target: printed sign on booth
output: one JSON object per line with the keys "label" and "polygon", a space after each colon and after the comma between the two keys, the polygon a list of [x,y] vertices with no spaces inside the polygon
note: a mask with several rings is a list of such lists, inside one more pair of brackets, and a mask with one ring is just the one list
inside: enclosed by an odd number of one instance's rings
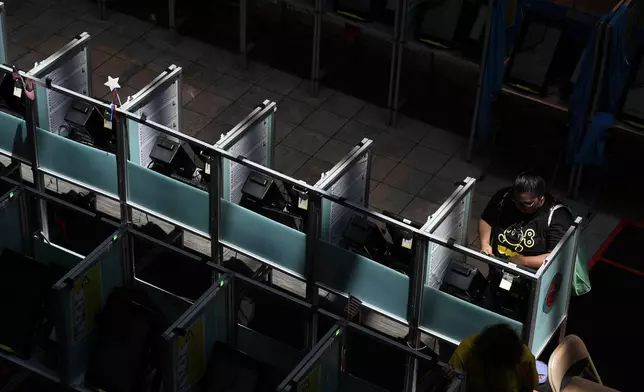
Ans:
{"label": "printed sign on booth", "polygon": [[93,328],[95,324],[97,316],[101,310],[102,306],[101,266],[102,264],[98,263],[84,274],[76,279],[71,293],[72,325],[72,339],[73,343],[77,343],[87,335]]}
{"label": "printed sign on booth", "polygon": [[200,380],[205,371],[206,362],[205,357],[205,336],[204,319],[202,315],[200,318],[187,329],[184,336],[179,336],[176,342],[175,352],[176,380],[175,392],[186,392],[195,384]]}

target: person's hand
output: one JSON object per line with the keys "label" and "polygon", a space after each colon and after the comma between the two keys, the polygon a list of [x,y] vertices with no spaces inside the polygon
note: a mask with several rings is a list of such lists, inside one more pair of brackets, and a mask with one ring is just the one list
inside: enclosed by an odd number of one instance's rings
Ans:
{"label": "person's hand", "polygon": [[490,244],[483,244],[481,248],[481,253],[491,256],[493,255],[493,250]]}

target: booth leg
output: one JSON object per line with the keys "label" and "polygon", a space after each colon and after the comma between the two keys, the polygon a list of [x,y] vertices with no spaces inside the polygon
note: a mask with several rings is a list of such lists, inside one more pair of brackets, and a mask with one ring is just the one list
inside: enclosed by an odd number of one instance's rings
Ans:
{"label": "booth leg", "polygon": [[[306,246],[306,274],[307,278],[306,285],[306,297],[308,302],[313,305],[314,309],[317,307],[319,299],[319,290],[316,283],[315,274],[316,251],[321,225],[321,215],[320,210],[322,201],[319,195],[309,195],[308,206],[308,214]],[[318,313],[314,310],[310,316],[307,337],[307,348],[312,349],[317,342],[318,334]]]}
{"label": "booth leg", "polygon": [[322,0],[315,0],[313,39],[313,45],[311,79],[311,94],[314,98],[318,96],[319,90],[320,59],[321,41],[321,34]]}
{"label": "booth leg", "polygon": [[99,16],[101,21],[107,20],[106,19],[106,13],[107,15],[106,8],[106,0],[99,0]]}

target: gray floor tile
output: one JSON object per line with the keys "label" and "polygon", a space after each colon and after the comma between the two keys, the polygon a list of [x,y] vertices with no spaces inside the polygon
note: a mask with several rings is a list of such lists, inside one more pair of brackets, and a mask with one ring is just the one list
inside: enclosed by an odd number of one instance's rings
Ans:
{"label": "gray floor tile", "polygon": [[[108,79],[93,72],[92,75],[92,98],[102,98],[108,92],[108,88],[104,84]],[[127,99],[127,97],[123,95],[120,99]]]}
{"label": "gray floor tile", "polygon": [[211,94],[207,92],[203,92],[186,105],[186,108],[211,118],[215,118],[218,116],[233,103],[231,100]]}
{"label": "gray floor tile", "polygon": [[123,82],[127,80],[141,69],[141,67],[137,65],[126,60],[121,59],[117,57],[112,57],[96,69],[94,72],[100,75],[105,77],[110,76],[115,78],[118,77]]}
{"label": "gray floor tile", "polygon": [[375,189],[371,190],[369,202],[371,206],[378,209],[387,211],[398,214],[405,208],[414,197],[413,195],[407,193],[389,186],[381,182]]}
{"label": "gray floor tile", "polygon": [[445,180],[434,176],[423,188],[420,192],[419,196],[434,203],[441,204],[445,202],[453,193],[457,187],[454,181]]}
{"label": "gray floor tile", "polygon": [[287,175],[292,176],[309,158],[309,156],[296,150],[280,144],[275,147],[275,167],[278,171]]}
{"label": "gray floor tile", "polygon": [[619,219],[611,215],[599,212],[595,215],[590,222],[584,231],[584,234],[594,235],[606,238],[615,228],[619,223]]}
{"label": "gray floor tile", "polygon": [[23,70],[26,72],[32,69],[36,62],[40,62],[46,58],[43,54],[38,52],[34,50],[32,50],[22,55],[19,59],[15,61],[15,65],[21,70]]}
{"label": "gray floor tile", "polygon": [[335,92],[322,104],[322,108],[346,118],[352,118],[366,105],[363,101],[340,92]]}
{"label": "gray floor tile", "polygon": [[118,14],[118,16],[114,18],[115,22],[108,30],[129,37],[133,39],[137,39],[153,29],[154,25],[134,17],[127,15],[122,14]]}
{"label": "gray floor tile", "polygon": [[254,84],[257,83],[265,77],[268,73],[272,71],[271,67],[262,63],[257,62],[253,61],[249,61],[246,69],[241,69],[238,64],[234,64],[231,68],[226,71],[226,73],[234,77]]}
{"label": "gray floor tile", "polygon": [[442,152],[446,154],[452,155],[465,147],[467,142],[466,139],[453,133],[436,128],[432,128],[426,136],[422,139],[421,144],[434,150]]}
{"label": "gray floor tile", "polygon": [[49,56],[61,49],[72,40],[56,34],[52,35],[46,40],[40,44],[35,48],[37,51]]}
{"label": "gray floor tile", "polygon": [[146,86],[156,78],[160,74],[156,72],[147,68],[141,68],[123,83],[137,90],[140,90]]}
{"label": "gray floor tile", "polygon": [[40,44],[50,37],[52,33],[50,30],[43,29],[38,26],[28,23],[17,29],[11,36],[11,41],[17,44],[27,48],[34,49]]}
{"label": "gray floor tile", "polygon": [[71,17],[59,11],[55,8],[51,8],[32,19],[31,23],[42,28],[40,29],[46,29],[52,32],[57,32],[70,24],[75,20]]}
{"label": "gray floor tile", "polygon": [[315,106],[307,104],[289,97],[285,97],[282,101],[279,102],[277,106],[278,110],[276,115],[281,120],[296,123],[301,123],[305,119],[315,110]]}
{"label": "gray floor tile", "polygon": [[194,136],[213,120],[211,118],[207,117],[200,114],[184,108],[182,111],[182,125],[180,131],[185,134],[192,136]]}
{"label": "gray floor tile", "polygon": [[320,180],[322,174],[332,168],[331,164],[314,157],[311,157],[298,169],[293,176],[297,179],[304,181],[309,184],[312,185],[316,183]]}
{"label": "gray floor tile", "polygon": [[155,47],[163,52],[167,52],[172,51],[173,47],[180,44],[181,38],[174,30],[170,30],[158,27],[152,29],[145,33],[141,39],[143,41],[149,45]]}
{"label": "gray floor tile", "polygon": [[218,71],[196,63],[193,63],[183,68],[183,80],[187,83],[192,85],[198,88],[205,89],[217,80],[223,74]]}
{"label": "gray floor tile", "polygon": [[86,31],[92,37],[99,34],[104,31],[104,27],[100,25],[89,23],[85,21],[79,20],[75,20],[57,33],[60,35],[71,39]]}
{"label": "gray floor tile", "polygon": [[309,155],[313,155],[328,141],[328,137],[307,128],[299,126],[292,131],[281,143],[286,146],[300,151]]}
{"label": "gray floor tile", "polygon": [[230,70],[237,62],[236,56],[232,53],[229,52],[224,49],[210,47],[207,51],[196,60],[196,62],[205,66],[216,70],[220,72],[226,72]]}
{"label": "gray floor tile", "polygon": [[265,100],[269,100],[274,102],[278,102],[282,100],[283,96],[279,94],[269,91],[257,86],[254,86],[241,97],[238,101],[240,104],[251,107],[256,107],[262,104]]}
{"label": "gray floor tile", "polygon": [[250,83],[240,80],[228,75],[223,75],[218,79],[206,90],[211,93],[234,101],[238,99],[252,87]]}
{"label": "gray floor tile", "polygon": [[402,162],[407,165],[422,171],[433,174],[438,172],[449,160],[450,156],[436,151],[431,150],[425,147],[417,145],[404,159]]}
{"label": "gray floor tile", "polygon": [[92,49],[91,51],[90,58],[92,69],[93,70],[95,70],[103,64],[112,57],[112,56],[97,49]]}
{"label": "gray floor tile", "polygon": [[423,139],[428,133],[431,127],[426,123],[415,120],[403,115],[399,115],[395,125],[387,128],[387,133],[414,143],[417,143]]}
{"label": "gray floor tile", "polygon": [[117,54],[118,57],[125,59],[141,66],[145,66],[159,56],[162,52],[157,49],[142,42],[134,41]]}
{"label": "gray floor tile", "polygon": [[197,133],[196,138],[208,143],[213,144],[217,143],[220,139],[222,134],[225,134],[231,130],[232,126],[229,125],[216,120],[213,120],[200,131]]}
{"label": "gray floor tile", "polygon": [[360,143],[365,137],[374,141],[383,133],[376,129],[355,121],[351,120],[346,123],[343,127],[334,137],[334,138],[344,142],[350,144],[354,145]]}
{"label": "gray floor tile", "polygon": [[275,123],[274,136],[274,144],[278,144],[294,130],[298,125],[294,123],[283,121],[278,118]]}
{"label": "gray floor tile", "polygon": [[317,107],[321,105],[333,92],[331,89],[321,85],[319,85],[318,90],[318,94],[315,98],[311,94],[311,82],[308,80],[303,80],[289,95],[290,97],[304,103]]}
{"label": "gray floor tile", "polygon": [[354,146],[348,144],[334,139],[330,139],[324,146],[322,146],[315,155],[317,158],[333,164],[334,165],[338,162],[351,151]]}
{"label": "gray floor tile", "polygon": [[432,175],[414,169],[402,164],[398,164],[385,178],[383,181],[386,184],[414,195],[418,194],[429,181],[432,177]]}
{"label": "gray floor tile", "polygon": [[131,43],[134,39],[115,33],[110,33],[107,31],[103,31],[103,32],[93,37],[91,42],[92,48],[98,49],[102,51],[111,55],[115,55],[121,51]]}
{"label": "gray floor tile", "polygon": [[483,168],[479,167],[472,163],[469,163],[457,156],[453,156],[449,161],[437,174],[438,177],[454,181],[463,181],[467,177],[477,178],[483,173]]}
{"label": "gray floor tile", "polygon": [[375,138],[372,149],[376,154],[393,160],[400,161],[410,152],[414,145],[413,143],[400,137],[397,137],[388,133],[382,133]]}
{"label": "gray floor tile", "polygon": [[369,191],[374,190],[380,183],[380,182],[373,179],[370,179],[369,184]]}
{"label": "gray floor tile", "polygon": [[278,70],[273,70],[257,83],[257,85],[268,90],[284,95],[290,94],[302,81],[302,79],[294,75]]}
{"label": "gray floor tile", "polygon": [[185,83],[182,83],[182,105],[184,106],[194,99],[194,98],[202,92],[203,91],[195,87]]}
{"label": "gray floor tile", "polygon": [[497,176],[490,174],[486,174],[484,178],[476,182],[475,186],[476,192],[490,196],[494,195],[496,192],[505,187],[509,187],[513,184],[513,180],[509,178],[501,178]]}
{"label": "gray floor tile", "polygon": [[379,181],[383,181],[386,176],[394,169],[397,164],[397,162],[391,160],[386,158],[380,157],[374,154],[372,154],[371,169],[370,175],[372,179]]}
{"label": "gray floor tile", "polygon": [[374,128],[381,130],[386,130],[389,126],[389,114],[388,110],[374,105],[368,104],[361,109],[356,115],[353,119],[354,120]]}
{"label": "gray floor tile", "polygon": [[[179,44],[172,47],[168,52],[182,58],[186,58],[187,60],[195,62],[204,55],[210,51],[212,47],[207,44],[203,42],[190,37],[183,36],[180,40]],[[208,66],[204,64],[207,68],[216,69]]]}
{"label": "gray floor tile", "polygon": [[433,214],[440,206],[440,205],[424,199],[416,197],[405,207],[400,215],[405,218],[409,219],[420,224],[426,223],[431,214]]}
{"label": "gray floor tile", "polygon": [[253,110],[253,108],[239,104],[240,103],[233,103],[222,113],[217,117],[218,121],[234,126],[238,124],[248,116]]}
{"label": "gray floor tile", "polygon": [[14,62],[21,57],[30,51],[30,49],[14,43],[12,42],[8,42],[7,49],[7,55],[9,59],[10,62]]}
{"label": "gray floor tile", "polygon": [[77,17],[77,19],[94,25],[102,27],[104,31],[105,30],[112,26],[116,22],[111,18],[107,18],[104,20],[100,20],[100,14],[95,4],[89,11],[82,14],[81,16]]}
{"label": "gray floor tile", "polygon": [[155,58],[146,65],[146,67],[160,73],[166,70],[170,65],[176,65],[180,67],[184,70],[193,63],[185,59],[180,58],[167,53],[164,53],[159,56]]}
{"label": "gray floor tile", "polygon": [[306,127],[317,131],[330,137],[337,133],[344,125],[348,121],[346,119],[326,110],[318,109],[305,119],[302,125]]}

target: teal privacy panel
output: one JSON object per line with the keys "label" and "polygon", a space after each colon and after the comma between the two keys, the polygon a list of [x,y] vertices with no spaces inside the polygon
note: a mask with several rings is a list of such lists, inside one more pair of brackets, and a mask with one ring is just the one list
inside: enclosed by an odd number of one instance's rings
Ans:
{"label": "teal privacy panel", "polygon": [[5,65],[8,61],[8,52],[7,31],[8,28],[7,23],[7,19],[6,9],[3,3],[0,3],[0,63]]}
{"label": "teal privacy panel", "polygon": [[577,228],[571,228],[562,240],[561,247],[551,260],[545,267],[546,268],[539,280],[539,287],[538,296],[535,300],[536,316],[534,325],[533,337],[530,347],[533,354],[540,355],[566,315],[569,298],[571,291],[571,286],[577,249]]}
{"label": "teal privacy panel", "polygon": [[302,360],[304,353],[264,335],[246,327],[238,324],[236,333],[237,345],[237,349],[247,354],[252,358],[262,363],[269,364],[283,372],[288,373]]}
{"label": "teal privacy panel", "polygon": [[121,260],[123,241],[119,235],[115,234],[99,245],[100,253],[88,256],[55,285],[58,311],[59,318],[56,323],[56,329],[61,345],[61,367],[65,380],[71,383],[79,382],[85,374],[88,358],[94,340],[97,317],[100,313],[110,294],[117,288],[124,285],[124,275]]}
{"label": "teal privacy panel", "polygon": [[211,288],[184,313],[164,334],[167,344],[166,356],[165,360],[164,391],[185,392],[194,390],[205,373],[215,342],[226,342],[228,337],[228,305],[226,292],[229,288],[225,280]]}
{"label": "teal privacy panel", "polygon": [[82,259],[82,257],[74,254],[62,248],[56,247],[49,243],[39,238],[34,240],[34,259],[39,262],[46,265],[54,265],[66,271],[68,271],[75,267]]}
{"label": "teal privacy panel", "polygon": [[25,120],[3,112],[0,112],[0,151],[6,155],[13,155],[24,159],[29,160],[29,150],[27,144],[27,129]]}
{"label": "teal privacy panel", "polygon": [[154,302],[169,323],[173,323],[183,315],[190,308],[190,302],[184,299],[167,292],[159,290],[155,287],[137,279],[134,283],[134,286],[146,293],[150,299]]}
{"label": "teal privacy panel", "polygon": [[503,323],[510,325],[520,335],[522,331],[522,324],[516,321],[455,297],[451,295],[425,285],[423,290],[421,320],[421,328],[429,333],[447,338],[457,344],[472,335],[480,333],[485,327],[496,324]]}
{"label": "teal privacy panel", "polygon": [[20,206],[19,197],[22,197],[11,191],[0,198],[0,251],[5,248],[12,250],[18,253],[23,253],[23,240],[20,216]]}
{"label": "teal privacy panel", "polygon": [[301,370],[295,377],[295,382],[297,385],[297,391],[336,392],[339,390],[341,379],[341,362],[342,342],[341,329],[337,329],[316,354]]}
{"label": "teal privacy panel", "polygon": [[65,138],[38,128],[37,133],[39,165],[44,168],[58,175],[74,180],[105,192],[116,197],[118,189],[116,159],[115,155]]}
{"label": "teal privacy panel", "polygon": [[127,164],[128,182],[128,201],[141,208],[149,211],[161,217],[203,233],[208,233],[210,225],[209,200],[208,193],[196,188],[155,172],[128,160]]}
{"label": "teal privacy panel", "polygon": [[392,315],[403,320],[407,320],[407,309],[409,286],[409,278],[402,274],[372,260],[322,241],[318,241],[318,255],[316,261],[316,280],[326,286],[330,288],[346,294],[351,294],[370,306]]}
{"label": "teal privacy panel", "polygon": [[222,200],[220,204],[221,208],[220,227],[220,241],[225,245],[229,245],[243,250],[248,253],[280,266],[300,276],[305,276],[306,244],[306,235],[300,232],[230,202]]}

